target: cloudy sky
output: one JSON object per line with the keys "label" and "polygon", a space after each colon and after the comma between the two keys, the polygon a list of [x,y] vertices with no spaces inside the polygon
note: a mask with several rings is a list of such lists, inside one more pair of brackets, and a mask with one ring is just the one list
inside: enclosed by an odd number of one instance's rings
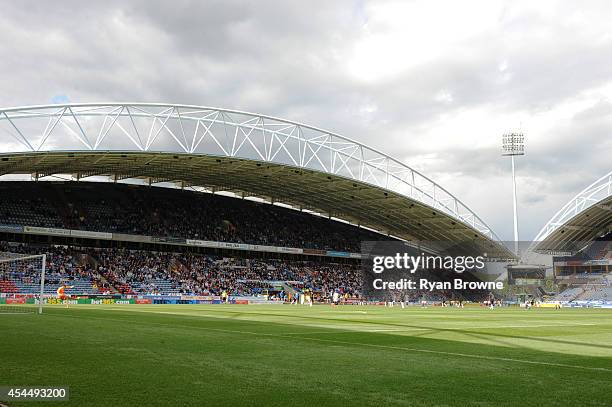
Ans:
{"label": "cloudy sky", "polygon": [[512,239],[510,162],[500,156],[500,138],[504,132],[521,129],[526,134],[528,155],[517,160],[521,238],[531,239],[556,210],[585,186],[612,169],[612,3],[605,1],[576,2],[536,1],[276,1],[145,1],[3,2],[0,14],[0,105],[4,107],[58,102],[133,101],[196,104],[251,111],[307,123],[346,135],[392,155],[434,179],[471,207],[503,238]]}

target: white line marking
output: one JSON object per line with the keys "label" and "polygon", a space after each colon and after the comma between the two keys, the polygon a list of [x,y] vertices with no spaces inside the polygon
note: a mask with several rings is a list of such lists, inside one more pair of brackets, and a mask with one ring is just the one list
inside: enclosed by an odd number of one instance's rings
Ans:
{"label": "white line marking", "polygon": [[[576,323],[566,324],[559,323],[555,324],[539,324],[517,325],[487,325],[481,326],[475,325],[468,327],[446,327],[442,326],[422,327],[418,327],[401,325],[401,327],[397,327],[397,324],[393,324],[396,328],[387,330],[390,331],[396,330],[401,331],[413,329],[420,330],[467,330],[490,329],[519,328],[561,327],[582,326],[601,326],[607,324],[597,323]],[[123,311],[172,315],[196,316],[201,317],[206,317],[222,319],[245,320],[252,320],[241,317],[235,318],[232,316],[223,315],[223,311],[216,314],[208,314],[192,312],[162,311],[155,311],[140,309],[132,309],[128,310],[123,307],[108,307],[104,309],[119,311]],[[350,320],[334,319],[326,319],[330,321],[346,322],[348,324],[360,324],[371,325],[371,322],[366,322]],[[303,318],[299,315],[282,314],[284,315],[271,315],[267,318]],[[336,329],[331,324],[329,329]],[[244,316],[251,316],[248,312]],[[376,320],[381,317],[375,316]]]}
{"label": "white line marking", "polygon": [[34,314],[34,312],[0,312],[0,315],[23,315]]}
{"label": "white line marking", "polygon": [[[169,328],[197,329],[209,331],[247,335],[270,337],[293,339],[305,340],[328,343],[332,343],[355,346],[360,346],[391,350],[398,350],[419,353],[423,353],[461,357],[485,360],[499,361],[537,365],[597,371],[612,372],[612,369],[601,367],[592,367],[551,362],[537,361],[482,355],[443,351],[387,345],[372,344],[359,342],[353,342],[319,338],[300,337],[284,334],[276,334],[247,331],[184,325],[176,324],[167,324],[152,322],[128,321],[120,319],[92,317],[77,317],[81,319],[87,319],[104,320],[118,322],[124,322],[133,324],[162,326]],[[76,317],[75,315],[65,315],[53,314],[53,316],[72,318]]]}
{"label": "white line marking", "polygon": [[551,327],[560,327],[583,326],[589,326],[600,325],[602,324],[588,323],[573,323],[571,324],[550,324],[516,325],[502,325],[494,326],[496,325],[479,326],[475,325],[468,328],[462,327],[458,327],[438,328],[445,330],[453,330],[476,329],[492,329],[501,328],[499,329],[508,328],[528,328]]}

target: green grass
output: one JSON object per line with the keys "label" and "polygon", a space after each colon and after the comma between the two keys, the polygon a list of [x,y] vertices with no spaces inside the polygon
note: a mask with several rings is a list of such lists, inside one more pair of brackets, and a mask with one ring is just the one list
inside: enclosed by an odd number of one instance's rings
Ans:
{"label": "green grass", "polygon": [[[415,406],[443,405],[450,406],[612,406],[612,310],[582,309],[507,309],[393,308],[344,306],[333,309],[327,306],[303,307],[291,306],[191,305],[82,305],[69,308],[48,305],[43,315],[0,315],[0,385],[69,385],[71,402],[55,402],[48,405],[103,406],[172,405],[176,406],[263,405],[273,406],[332,405],[337,406],[392,405]],[[10,407],[36,405],[36,402],[10,403]]]}

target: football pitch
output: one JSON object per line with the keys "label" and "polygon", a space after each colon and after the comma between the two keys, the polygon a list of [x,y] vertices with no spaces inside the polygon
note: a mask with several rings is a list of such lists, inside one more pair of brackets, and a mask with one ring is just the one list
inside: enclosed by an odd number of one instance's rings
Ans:
{"label": "football pitch", "polygon": [[[165,405],[188,406],[250,405],[285,406],[322,405],[439,406],[612,406],[612,310],[584,309],[520,309],[385,307],[261,305],[76,305],[69,308],[47,305],[44,314],[0,314],[0,386],[70,386],[69,402],[48,402],[44,405],[107,406],[144,406]],[[38,402],[3,402],[9,406],[31,406]]]}

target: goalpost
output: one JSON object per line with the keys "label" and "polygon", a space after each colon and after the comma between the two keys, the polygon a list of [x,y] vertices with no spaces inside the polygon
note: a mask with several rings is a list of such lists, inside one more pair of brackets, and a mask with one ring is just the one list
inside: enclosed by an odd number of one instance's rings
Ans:
{"label": "goalpost", "polygon": [[46,254],[34,255],[21,254],[6,252],[0,252],[0,313],[5,312],[27,312],[27,308],[22,307],[17,305],[25,303],[25,297],[16,297],[15,294],[29,295],[34,297],[38,296],[38,313],[42,315],[44,298],[46,262]]}

